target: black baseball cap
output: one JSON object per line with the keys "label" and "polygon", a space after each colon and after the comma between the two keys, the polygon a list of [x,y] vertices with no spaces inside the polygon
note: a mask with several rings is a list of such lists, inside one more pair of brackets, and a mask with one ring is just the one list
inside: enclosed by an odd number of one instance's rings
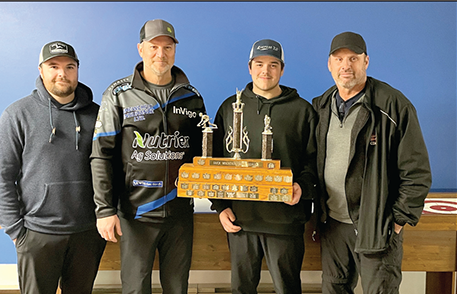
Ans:
{"label": "black baseball cap", "polygon": [[179,43],[175,36],[175,32],[174,28],[171,24],[164,20],[158,19],[154,19],[156,20],[151,20],[146,22],[143,26],[140,31],[140,44],[144,41],[149,41],[159,36],[167,36],[173,39],[175,43]]}
{"label": "black baseball cap", "polygon": [[336,51],[343,48],[346,48],[358,54],[362,54],[363,53],[367,54],[366,44],[362,36],[356,33],[352,32],[344,32],[335,36],[332,41],[330,50],[329,55],[333,54]]}
{"label": "black baseball cap", "polygon": [[70,45],[64,42],[60,41],[54,41],[44,45],[41,50],[39,58],[39,65],[40,65],[44,62],[55,57],[63,56],[68,57],[74,59],[77,63],[79,66],[79,61],[76,53],[73,47]]}
{"label": "black baseball cap", "polygon": [[252,47],[250,53],[249,61],[250,61],[254,58],[260,56],[270,56],[274,57],[278,59],[284,64],[284,53],[282,47],[280,43],[276,41],[268,39],[264,39],[255,42]]}

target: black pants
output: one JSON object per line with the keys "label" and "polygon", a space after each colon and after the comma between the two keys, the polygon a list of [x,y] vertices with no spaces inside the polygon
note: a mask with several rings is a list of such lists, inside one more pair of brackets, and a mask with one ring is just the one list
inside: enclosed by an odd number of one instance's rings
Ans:
{"label": "black pants", "polygon": [[55,294],[60,280],[60,285],[63,294],[88,294],[92,293],[93,284],[98,270],[99,265],[106,243],[100,236],[96,229],[85,232],[65,235],[45,234],[27,230],[18,238],[16,242],[19,283],[21,293],[32,294]]}
{"label": "black pants", "polygon": [[361,254],[354,252],[356,237],[353,225],[342,223],[328,217],[327,223],[323,225],[321,236],[321,249],[323,276],[322,277],[322,294],[353,294],[360,274],[364,294],[398,294],[402,277],[401,266],[403,251],[402,245],[403,241],[403,229],[399,234],[395,234],[392,238],[390,246],[385,252],[374,254]]}
{"label": "black pants", "polygon": [[280,294],[294,294],[301,293],[301,284],[300,275],[304,254],[304,242],[303,235],[293,236],[264,234],[241,231],[237,233],[229,233],[228,238],[231,257],[231,285],[233,294],[256,294],[260,279],[262,260],[264,256],[274,285],[275,293]]}
{"label": "black pants", "polygon": [[121,217],[120,220],[123,234],[121,238],[121,268],[122,294],[150,294],[152,291],[152,269],[156,252],[158,249],[159,256],[160,278],[163,294],[187,294],[189,273],[191,263],[193,232],[193,218],[190,214],[189,217],[167,222],[163,224],[158,224],[142,222],[135,220],[128,220]]}

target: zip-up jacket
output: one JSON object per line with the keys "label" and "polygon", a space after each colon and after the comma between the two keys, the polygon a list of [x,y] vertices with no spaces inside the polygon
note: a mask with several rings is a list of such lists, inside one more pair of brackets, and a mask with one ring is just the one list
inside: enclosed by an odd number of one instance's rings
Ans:
{"label": "zip-up jacket", "polygon": [[[359,253],[377,253],[387,249],[394,230],[394,224],[416,226],[421,215],[425,200],[431,185],[431,173],[427,151],[414,106],[402,93],[384,82],[368,77],[365,88],[365,96],[352,131],[348,170],[345,181],[345,190],[349,213],[354,225],[357,235],[355,251]],[[332,98],[337,89],[334,85],[322,95],[313,99],[313,106],[320,117],[316,133],[318,148],[317,164],[321,193],[319,209],[320,221],[325,222],[327,218],[327,203],[328,196],[325,188],[324,171],[326,156],[326,140],[330,119]]]}
{"label": "zip-up jacket", "polygon": [[[309,219],[311,211],[311,203],[317,192],[316,158],[315,129],[317,122],[317,117],[310,103],[300,97],[295,89],[281,86],[282,93],[279,97],[268,99],[257,95],[252,92],[252,82],[246,86],[241,95],[241,102],[245,104],[243,111],[243,124],[246,128],[250,142],[248,152],[240,154],[242,158],[249,158],[260,159],[262,152],[262,132],[264,128],[264,118],[266,114],[270,117],[273,136],[273,148],[272,159],[279,159],[282,167],[291,168],[293,175],[293,182],[297,182],[302,190],[301,200],[294,206],[279,202],[248,201],[242,200],[222,200],[212,199],[212,209],[219,213],[227,208],[231,208],[236,217],[235,224],[241,226],[244,231],[285,235],[303,235],[305,222]],[[226,150],[225,141],[229,128],[233,126],[233,110],[232,105],[236,100],[235,94],[224,101],[216,114],[215,123],[218,128],[214,130],[214,147],[213,154],[218,157],[234,157]]]}
{"label": "zip-up jacket", "polygon": [[94,127],[99,107],[92,100],[92,91],[82,83],[78,83],[73,101],[63,106],[54,101],[43,85],[42,78],[38,77],[36,81],[36,88],[30,95],[11,104],[3,113],[0,119],[0,224],[14,241],[24,227],[37,232],[52,234],[70,234],[95,229],[95,220],[93,192],[89,157],[91,150],[91,144]]}
{"label": "zip-up jacket", "polygon": [[202,129],[196,126],[200,120],[199,113],[206,113],[203,100],[198,91],[190,85],[184,73],[176,66],[172,66],[172,74],[176,80],[166,103],[162,105],[145,85],[140,73],[144,65],[141,61],[136,66],[133,74],[110,85],[103,95],[94,135],[91,159],[95,196],[97,218],[103,218],[117,213],[126,218],[149,222],[162,222],[168,217],[179,217],[193,214],[193,199],[176,197],[177,193],[175,182],[178,176],[179,167],[184,163],[191,162],[194,156],[201,155],[202,137]]}

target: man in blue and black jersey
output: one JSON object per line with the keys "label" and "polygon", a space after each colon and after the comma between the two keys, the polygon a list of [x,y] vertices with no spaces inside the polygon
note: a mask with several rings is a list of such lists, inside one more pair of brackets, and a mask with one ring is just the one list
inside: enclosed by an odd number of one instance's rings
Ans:
{"label": "man in blue and black jersey", "polygon": [[123,293],[151,293],[151,274],[156,250],[158,250],[160,263],[160,280],[164,293],[187,293],[189,272],[191,261],[193,230],[193,199],[185,198],[178,198],[174,180],[178,177],[179,167],[184,163],[192,161],[193,157],[201,154],[202,131],[197,126],[200,119],[199,114],[206,113],[203,100],[198,91],[192,87],[183,71],[174,65],[177,41],[173,25],[163,20],[157,19],[146,22],[140,32],[138,51],[142,59],[135,67],[132,75],[116,81],[104,92],[94,134],[91,162],[96,203],[97,227],[100,235],[108,241],[117,242],[116,233],[121,236],[121,276]]}

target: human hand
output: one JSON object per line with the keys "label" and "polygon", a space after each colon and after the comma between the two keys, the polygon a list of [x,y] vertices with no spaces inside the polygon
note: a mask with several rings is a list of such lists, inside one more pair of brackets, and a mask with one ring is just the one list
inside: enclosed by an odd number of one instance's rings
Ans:
{"label": "human hand", "polygon": [[396,234],[400,234],[401,230],[402,230],[403,226],[399,225],[396,223],[395,224],[394,230]]}
{"label": "human hand", "polygon": [[115,233],[122,237],[122,233],[119,219],[117,215],[113,215],[111,216],[106,217],[98,219],[97,220],[97,229],[102,238],[103,238],[107,241],[115,242],[116,243],[117,241]]}
{"label": "human hand", "polygon": [[226,232],[231,233],[235,233],[241,230],[241,227],[239,226],[234,225],[233,223],[236,219],[236,218],[231,208],[226,208],[226,209],[222,211],[219,215],[219,217],[221,224]]}
{"label": "human hand", "polygon": [[300,200],[302,193],[302,192],[301,188],[299,184],[295,182],[293,185],[293,189],[292,200],[287,202],[283,202],[291,206],[297,204]]}

